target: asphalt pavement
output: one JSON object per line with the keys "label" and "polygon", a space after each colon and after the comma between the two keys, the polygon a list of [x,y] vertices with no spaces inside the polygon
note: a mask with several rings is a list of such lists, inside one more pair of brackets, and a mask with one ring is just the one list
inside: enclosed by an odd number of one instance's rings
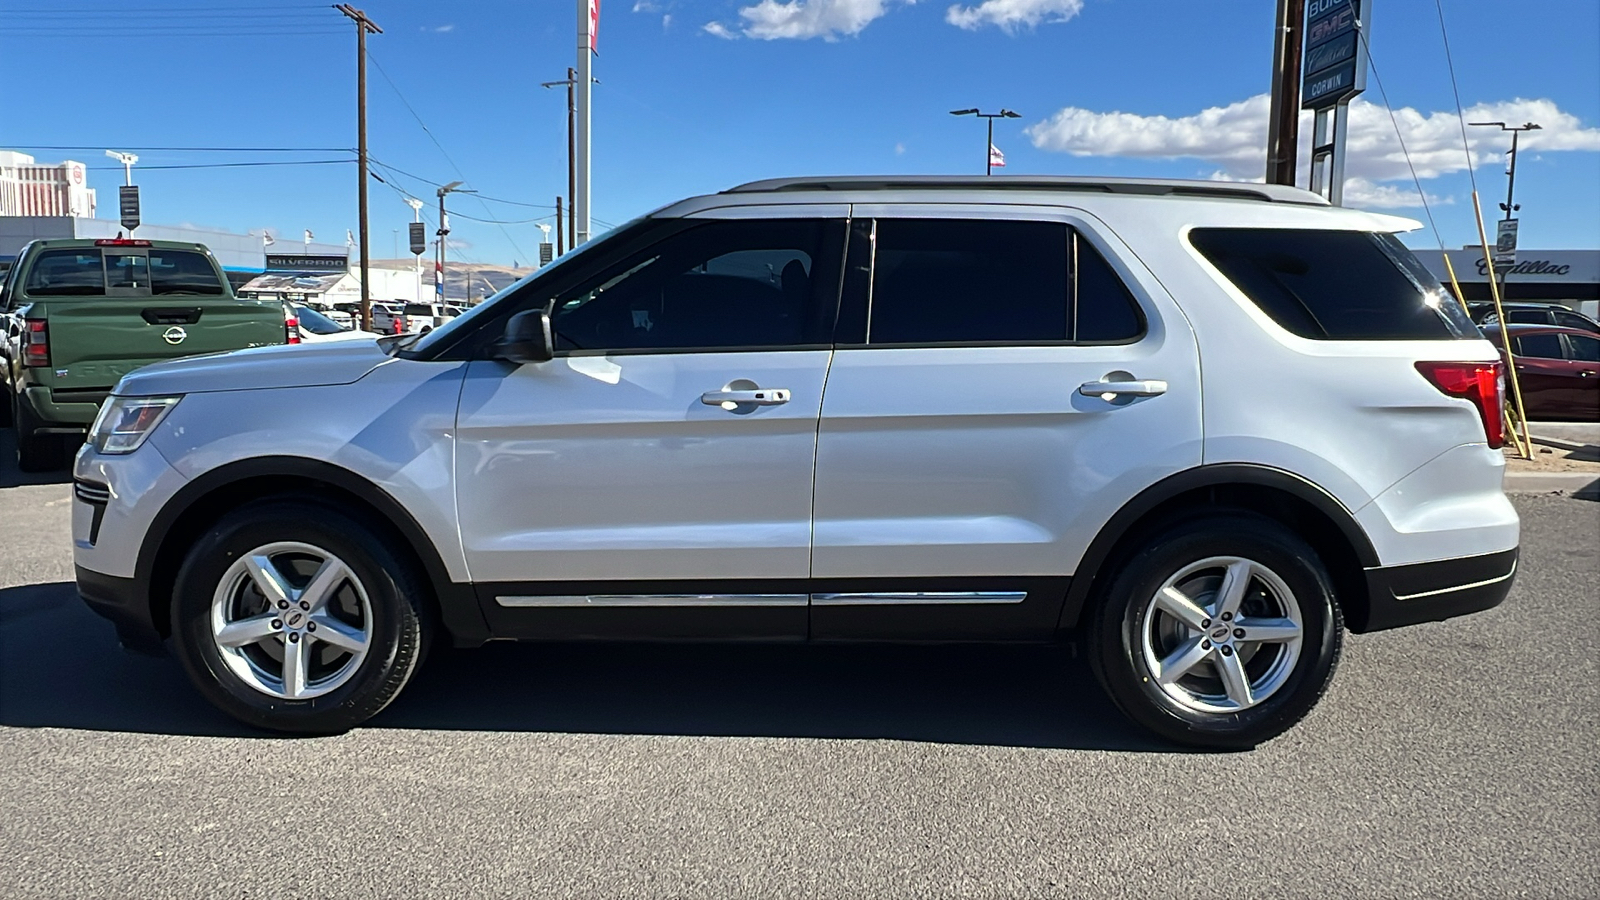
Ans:
{"label": "asphalt pavement", "polygon": [[0,897],[39,897],[1102,897],[1598,897],[1600,886],[1600,504],[1558,496],[1517,495],[1524,522],[1523,564],[1511,598],[1497,610],[1453,621],[1349,639],[1333,688],[1309,718],[1284,737],[1245,754],[1184,753],[1154,742],[1118,717],[1080,662],[1052,647],[561,646],[499,644],[431,659],[401,699],[369,725],[337,738],[281,739],[236,725],[200,700],[172,660],[127,655],[71,587],[66,478],[24,478],[2,464],[0,484]]}

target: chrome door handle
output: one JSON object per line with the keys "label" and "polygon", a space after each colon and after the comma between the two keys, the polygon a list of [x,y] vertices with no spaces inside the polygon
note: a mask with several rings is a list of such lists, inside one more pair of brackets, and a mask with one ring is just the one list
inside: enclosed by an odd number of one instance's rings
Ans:
{"label": "chrome door handle", "polygon": [[787,389],[766,389],[725,390],[709,391],[702,394],[701,401],[704,405],[729,407],[740,405],[770,406],[786,403],[790,400],[791,392]]}
{"label": "chrome door handle", "polygon": [[1084,396],[1103,397],[1107,395],[1120,395],[1141,397],[1154,396],[1166,393],[1168,386],[1167,382],[1160,380],[1132,380],[1130,381],[1092,381],[1080,385],[1078,392]]}

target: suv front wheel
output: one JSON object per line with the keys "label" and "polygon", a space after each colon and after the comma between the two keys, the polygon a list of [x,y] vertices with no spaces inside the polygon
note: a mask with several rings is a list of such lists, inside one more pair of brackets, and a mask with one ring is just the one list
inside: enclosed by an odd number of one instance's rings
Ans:
{"label": "suv front wheel", "polygon": [[298,733],[323,734],[344,731],[380,712],[404,687],[425,652],[428,635],[421,576],[376,537],[370,525],[344,511],[312,501],[268,500],[250,504],[226,515],[191,547],[176,580],[171,610],[177,654],[192,681],[207,698],[239,720],[261,728]]}
{"label": "suv front wheel", "polygon": [[1343,626],[1328,574],[1315,553],[1304,541],[1269,519],[1244,514],[1189,520],[1150,538],[1119,567],[1093,613],[1088,640],[1088,660],[1111,699],[1133,721],[1176,743],[1211,749],[1247,749],[1285,732],[1308,713],[1327,688],[1341,651]]}

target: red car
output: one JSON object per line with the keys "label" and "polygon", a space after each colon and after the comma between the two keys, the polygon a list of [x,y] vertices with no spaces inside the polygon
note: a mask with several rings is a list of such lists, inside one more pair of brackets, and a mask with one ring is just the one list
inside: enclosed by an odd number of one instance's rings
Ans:
{"label": "red car", "polygon": [[[1600,337],[1579,329],[1552,326],[1511,324],[1508,329],[1515,358],[1515,367],[1528,420],[1600,421]],[[1501,328],[1489,326],[1482,329],[1486,337],[1504,352],[1504,339]]]}

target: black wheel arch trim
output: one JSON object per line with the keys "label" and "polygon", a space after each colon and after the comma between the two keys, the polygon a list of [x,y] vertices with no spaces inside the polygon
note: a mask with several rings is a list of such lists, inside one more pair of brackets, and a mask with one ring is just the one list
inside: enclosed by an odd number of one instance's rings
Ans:
{"label": "black wheel arch trim", "polygon": [[368,504],[399,531],[421,565],[434,590],[440,619],[457,646],[475,646],[489,639],[488,627],[480,611],[471,585],[452,581],[440,555],[423,528],[401,503],[369,480],[345,468],[320,460],[289,456],[256,457],[223,465],[191,479],[160,509],[147,530],[136,561],[135,580],[143,596],[149,597],[154,587],[155,568],[161,552],[174,528],[197,503],[230,485],[265,477],[299,478],[331,484]]}
{"label": "black wheel arch trim", "polygon": [[1336,498],[1317,484],[1291,472],[1264,465],[1244,463],[1221,463],[1201,466],[1173,474],[1146,488],[1127,502],[1107,520],[1086,550],[1075,571],[1058,621],[1058,629],[1067,630],[1076,626],[1081,612],[1097,583],[1101,583],[1102,570],[1118,547],[1144,517],[1165,503],[1198,489],[1241,485],[1278,490],[1308,504],[1328,519],[1343,536],[1363,568],[1378,567],[1380,563],[1375,548],[1350,511]]}

